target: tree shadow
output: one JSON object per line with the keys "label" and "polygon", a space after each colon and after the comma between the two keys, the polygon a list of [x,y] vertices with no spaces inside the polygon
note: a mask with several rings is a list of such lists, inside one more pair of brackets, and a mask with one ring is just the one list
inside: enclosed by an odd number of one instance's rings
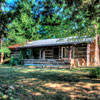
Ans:
{"label": "tree shadow", "polygon": [[[15,90],[14,88],[12,95],[13,94],[15,98],[19,98],[20,96],[20,99],[29,100],[73,100],[71,99],[80,100],[99,100],[100,98],[99,94],[100,90],[98,87],[100,87],[95,85],[100,83],[100,80],[90,78],[85,75],[81,75],[77,73],[66,73],[50,71],[41,70],[37,70],[29,72],[23,72],[21,71],[25,68],[16,68],[18,69],[14,68],[6,67],[8,68],[0,68],[0,85],[1,89],[3,87],[4,90],[2,90],[4,93],[8,95],[9,93],[4,92],[9,89],[9,86],[14,86]],[[75,88],[71,90],[67,90],[66,88],[70,88],[72,87]],[[58,84],[59,85],[57,89],[57,86],[51,86],[54,84]],[[86,84],[90,84],[90,86],[88,87],[84,87],[88,85]],[[51,85],[48,85],[49,83]],[[66,89],[64,90],[63,90],[64,88]],[[47,85],[45,85],[46,83]]]}

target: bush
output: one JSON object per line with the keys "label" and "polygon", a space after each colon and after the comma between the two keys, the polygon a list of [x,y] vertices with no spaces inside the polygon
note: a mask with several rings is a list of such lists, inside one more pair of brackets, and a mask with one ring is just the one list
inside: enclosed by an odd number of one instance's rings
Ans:
{"label": "bush", "polygon": [[100,78],[100,68],[93,68],[95,69],[91,69],[90,72],[90,76],[94,78]]}
{"label": "bush", "polygon": [[11,67],[12,66],[16,65],[23,64],[22,61],[22,59],[20,57],[16,58],[15,57],[11,57],[10,62]]}

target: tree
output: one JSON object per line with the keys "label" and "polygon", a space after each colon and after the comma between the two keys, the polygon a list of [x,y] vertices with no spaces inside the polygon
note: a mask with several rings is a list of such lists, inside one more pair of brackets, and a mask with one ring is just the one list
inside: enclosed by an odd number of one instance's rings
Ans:
{"label": "tree", "polygon": [[[36,10],[37,14],[34,15],[36,15],[35,17],[36,19],[40,19],[39,32],[41,36],[41,38],[56,38],[54,37],[59,38],[68,36],[77,35],[75,36],[85,35],[89,35],[89,33],[94,33],[94,30],[90,24],[90,20],[89,23],[87,23],[89,19],[87,18],[86,17],[85,11],[86,9],[84,10],[81,5],[84,3],[80,0],[79,1],[75,0],[71,0],[71,3],[70,0],[66,1],[67,0],[52,1],[54,0],[42,0],[44,1],[38,0],[39,4],[39,5],[36,3],[38,6],[35,7],[40,10]],[[35,9],[34,7],[33,9]],[[48,5],[49,4],[51,5]]]}
{"label": "tree", "polygon": [[27,0],[18,0],[15,4],[15,6],[12,11],[14,12],[13,18],[14,18],[12,22],[8,24],[7,29],[9,34],[8,35],[8,40],[10,40],[14,45],[14,43],[23,42],[23,40],[27,39],[28,40],[34,40],[44,38],[53,38],[57,37],[57,38],[75,35],[77,36],[86,35],[95,35],[95,30],[93,24],[94,23],[98,23],[97,25],[99,28],[99,24],[97,20],[98,18],[99,20],[99,2],[95,0],[90,0],[90,2],[87,2],[87,0],[66,0],[59,0],[55,1],[51,0],[31,0],[33,1]]}
{"label": "tree", "polygon": [[[3,10],[3,9],[5,2],[6,1],[1,0],[0,3],[0,19],[1,17],[0,22],[0,49],[2,49],[3,43],[3,37],[6,33],[5,32],[6,24],[6,20],[3,19],[5,19],[5,15],[6,15]],[[3,56],[4,56],[3,52],[1,52],[1,56],[0,59],[1,57],[0,61],[2,64],[3,60]]]}
{"label": "tree", "polygon": [[[69,0],[65,3],[69,6],[67,7],[70,8],[71,13],[69,14],[70,16],[69,20],[73,22],[69,23],[72,25],[70,26],[73,26],[72,33],[79,33],[75,35],[83,35],[94,36],[97,32],[99,35],[100,31],[100,28],[99,30],[100,24],[99,25],[100,21],[100,9],[99,11],[100,7],[100,1],[98,0],[77,0],[79,1],[75,0],[71,0],[71,3]],[[94,27],[97,26],[97,29]],[[64,11],[66,9],[65,7]],[[67,13],[63,14],[66,15],[66,14]],[[74,27],[73,25],[71,24],[74,24]]]}
{"label": "tree", "polygon": [[8,37],[12,43],[17,43],[24,42],[24,44],[26,40],[34,40],[39,39],[39,34],[37,34],[38,27],[39,21],[34,20],[33,16],[32,12],[33,13],[31,9],[32,9],[32,5],[33,3],[27,0],[23,0],[21,1],[17,1],[15,5],[16,5],[14,9],[16,11],[17,15],[14,20],[10,23],[12,24],[8,24]]}
{"label": "tree", "polygon": [[[97,0],[69,0],[65,1],[60,0],[55,4],[55,8],[54,8],[54,5],[53,8],[55,9],[57,9],[57,10],[53,10],[55,11],[51,14],[51,16],[46,17],[45,20],[46,20],[44,26],[45,24],[44,28],[49,34],[48,36],[60,37],[63,36],[61,37],[72,36],[83,36],[81,35],[95,36],[96,33],[99,33],[100,29],[99,31],[100,23],[99,25],[100,19],[100,12],[99,7],[100,9],[100,2]],[[97,24],[97,29],[93,26],[96,26]],[[51,32],[52,34],[49,33]]]}
{"label": "tree", "polygon": [[8,30],[7,25],[11,23],[12,19],[14,19],[14,16],[12,15],[15,15],[14,11],[8,9],[9,6],[10,8],[10,5],[6,3],[8,2],[5,0],[0,0],[0,54],[1,52],[0,60],[1,64],[3,61],[4,53],[8,53],[11,51],[7,48],[7,44],[9,43],[3,41],[6,39],[7,41]]}

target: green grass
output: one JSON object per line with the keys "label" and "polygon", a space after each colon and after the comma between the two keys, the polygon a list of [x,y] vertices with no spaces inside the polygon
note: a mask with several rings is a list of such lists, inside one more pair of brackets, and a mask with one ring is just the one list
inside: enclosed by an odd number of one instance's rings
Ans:
{"label": "green grass", "polygon": [[75,100],[85,100],[83,99],[90,100],[99,100],[100,98],[100,80],[96,79],[91,79],[89,76],[89,71],[92,69],[88,68],[77,68],[72,70],[66,69],[39,69],[27,67],[20,66],[12,67],[5,65],[0,65],[0,100],[70,100],[74,99]]}

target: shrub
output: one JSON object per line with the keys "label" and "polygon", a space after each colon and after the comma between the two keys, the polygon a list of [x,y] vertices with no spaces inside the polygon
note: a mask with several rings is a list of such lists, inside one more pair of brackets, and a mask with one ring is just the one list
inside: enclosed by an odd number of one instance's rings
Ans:
{"label": "shrub", "polygon": [[12,66],[16,65],[23,64],[22,61],[22,59],[20,57],[16,58],[15,57],[11,57],[10,62],[11,67]]}
{"label": "shrub", "polygon": [[100,68],[93,68],[95,69],[91,69],[90,72],[90,76],[94,78],[100,78]]}

